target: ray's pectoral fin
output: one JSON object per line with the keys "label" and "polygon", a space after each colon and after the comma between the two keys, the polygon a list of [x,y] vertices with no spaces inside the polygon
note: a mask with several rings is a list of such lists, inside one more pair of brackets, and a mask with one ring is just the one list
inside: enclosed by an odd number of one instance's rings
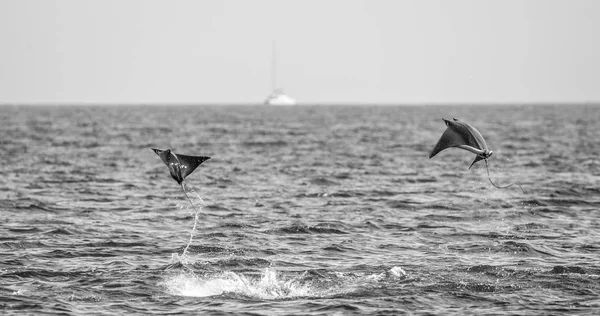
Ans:
{"label": "ray's pectoral fin", "polygon": [[485,158],[479,155],[477,155],[474,160],[471,164],[468,169],[472,169],[470,168],[477,162],[481,160],[485,159]]}
{"label": "ray's pectoral fin", "polygon": [[486,164],[487,163],[487,159],[494,153],[491,151],[487,152],[483,152],[477,155],[474,160],[469,167],[469,169],[477,162],[482,160],[486,160]]}
{"label": "ray's pectoral fin", "polygon": [[161,159],[167,166],[169,166],[170,156],[170,149],[164,150],[153,148],[151,148]]}
{"label": "ray's pectoral fin", "polygon": [[433,157],[440,152],[445,149],[462,145],[466,143],[464,139],[463,135],[455,131],[449,124],[450,121],[444,120],[448,127],[444,132],[439,140],[430,153],[429,158]]}
{"label": "ray's pectoral fin", "polygon": [[203,156],[190,156],[178,154],[177,157],[179,158],[180,168],[180,172],[182,180],[186,178],[190,174],[201,164],[207,160],[211,157]]}

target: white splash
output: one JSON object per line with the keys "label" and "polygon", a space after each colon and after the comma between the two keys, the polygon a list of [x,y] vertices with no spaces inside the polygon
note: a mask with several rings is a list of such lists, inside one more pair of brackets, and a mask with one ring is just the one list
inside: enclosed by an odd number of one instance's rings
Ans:
{"label": "white splash", "polygon": [[394,266],[389,270],[376,274],[372,274],[366,277],[366,280],[371,281],[380,281],[388,279],[404,279],[408,277],[407,274],[403,268],[398,266]]}
{"label": "white splash", "polygon": [[[186,246],[184,249],[179,261],[183,263],[188,263],[188,257],[187,253],[188,249],[192,242],[196,232],[197,232],[197,224],[199,219],[199,215],[206,205],[202,197],[197,193],[195,189],[191,188],[190,190],[190,194],[194,194],[200,205],[198,209],[195,209],[191,200],[185,191],[185,189],[182,185],[184,192],[192,205],[192,207],[189,211],[190,215],[194,216],[194,221],[192,229],[190,233],[190,237]],[[172,260],[174,259],[172,256]]]}
{"label": "white splash", "polygon": [[308,285],[300,283],[293,279],[287,280],[281,280],[278,275],[277,271],[271,268],[266,268],[259,279],[251,278],[229,271],[213,276],[202,277],[189,273],[183,273],[168,277],[162,284],[170,294],[184,296],[200,297],[220,295],[224,293],[233,293],[250,297],[262,299],[282,299],[289,298],[313,296],[318,295]]}
{"label": "white splash", "polygon": [[398,278],[403,278],[407,276],[407,274],[403,268],[401,267],[395,266],[389,270],[390,275],[395,277]]}

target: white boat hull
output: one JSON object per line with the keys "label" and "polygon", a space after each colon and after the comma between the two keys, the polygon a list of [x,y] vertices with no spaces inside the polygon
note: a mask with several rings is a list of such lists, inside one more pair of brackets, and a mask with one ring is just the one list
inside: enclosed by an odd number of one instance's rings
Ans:
{"label": "white boat hull", "polygon": [[283,105],[287,106],[296,104],[296,101],[292,98],[280,91],[274,91],[265,101],[266,106],[267,105]]}

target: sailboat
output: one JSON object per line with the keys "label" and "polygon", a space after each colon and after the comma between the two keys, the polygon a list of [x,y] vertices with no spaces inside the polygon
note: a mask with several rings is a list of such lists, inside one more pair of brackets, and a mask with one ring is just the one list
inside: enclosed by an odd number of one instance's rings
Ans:
{"label": "sailboat", "polygon": [[296,101],[292,98],[284,93],[283,89],[274,89],[272,93],[267,97],[264,103],[267,105],[277,105],[275,106],[284,105],[295,105]]}
{"label": "sailboat", "polygon": [[274,41],[273,46],[271,71],[272,91],[270,95],[265,99],[264,104],[267,105],[273,105],[277,106],[284,105],[282,106],[289,105],[295,105],[296,101],[292,98],[285,94],[282,88],[277,88],[277,83],[276,79],[277,72],[276,47]]}

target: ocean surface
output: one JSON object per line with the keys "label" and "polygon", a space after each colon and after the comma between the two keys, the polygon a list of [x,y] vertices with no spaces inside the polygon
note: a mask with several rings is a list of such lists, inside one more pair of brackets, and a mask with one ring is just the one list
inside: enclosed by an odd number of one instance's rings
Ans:
{"label": "ocean surface", "polygon": [[[529,315],[600,314],[600,106],[584,105],[470,106],[306,106],[284,107],[250,106],[1,106],[0,111],[0,315],[294,315]],[[490,177],[497,185],[520,184],[506,189],[495,188],[489,182],[483,161],[468,169],[475,155],[461,149],[448,149],[429,160],[429,153],[446,128],[441,118],[454,118],[472,124],[481,132],[494,154],[489,160]],[[184,181],[194,209],[152,148],[171,148],[178,154],[212,156]]]}

